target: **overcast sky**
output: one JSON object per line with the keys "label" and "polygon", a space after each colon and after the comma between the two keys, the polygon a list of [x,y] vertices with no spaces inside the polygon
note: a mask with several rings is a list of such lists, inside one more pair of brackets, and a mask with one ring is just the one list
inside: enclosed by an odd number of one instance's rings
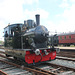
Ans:
{"label": "overcast sky", "polygon": [[0,39],[2,38],[3,34],[3,28],[7,26],[9,22],[10,24],[17,23],[22,23],[25,21],[23,20],[31,19],[35,20],[35,14],[40,14],[40,20],[41,20],[40,24],[43,25],[48,28],[49,31],[54,32],[56,31],[57,33],[64,32],[71,32],[75,31],[75,0],[0,0]]}

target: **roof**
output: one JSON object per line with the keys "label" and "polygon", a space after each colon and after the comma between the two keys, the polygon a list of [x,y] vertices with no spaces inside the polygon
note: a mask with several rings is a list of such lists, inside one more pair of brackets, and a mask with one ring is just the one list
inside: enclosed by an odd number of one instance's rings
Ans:
{"label": "roof", "polygon": [[13,25],[21,24],[20,25],[23,23],[14,23],[16,24],[12,24],[5,27],[4,29]]}
{"label": "roof", "polygon": [[70,35],[75,34],[75,32],[71,32],[67,33],[62,33],[57,35],[59,36],[60,34],[60,36],[65,35]]}

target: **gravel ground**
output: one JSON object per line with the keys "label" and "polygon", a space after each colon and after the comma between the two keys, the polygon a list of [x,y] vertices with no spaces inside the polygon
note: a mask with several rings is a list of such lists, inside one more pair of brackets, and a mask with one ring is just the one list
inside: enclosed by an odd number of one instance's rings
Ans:
{"label": "gravel ground", "polygon": [[[51,61],[49,63],[54,63],[54,64],[63,65],[63,66],[67,66],[67,67],[75,68],[75,62],[72,61],[62,60],[61,59],[56,59],[56,60]],[[75,72],[69,71],[65,73],[66,74],[62,73],[61,75],[75,75]],[[4,51],[3,49],[0,49],[0,51]],[[75,58],[72,58],[72,59],[75,59]],[[47,65],[46,68],[48,68]],[[67,58],[66,56],[65,58]],[[48,70],[48,69],[47,69]],[[68,73],[69,73],[69,74]],[[59,75],[60,75],[60,74]]]}
{"label": "gravel ground", "polygon": [[57,57],[61,57],[59,58],[63,57],[61,58],[73,59],[75,60],[75,58],[68,57],[56,56]]}
{"label": "gravel ground", "polygon": [[[75,62],[71,61],[64,60],[58,59],[48,62],[51,63],[61,65],[73,68],[75,68]],[[58,75],[75,75],[75,72],[71,71],[67,71],[65,72],[64,72],[61,74]],[[66,56],[65,58],[67,58]],[[74,57],[73,59],[75,59]]]}
{"label": "gravel ground", "polygon": [[65,66],[73,68],[75,68],[75,62],[71,61],[64,60],[58,59],[51,61],[48,63],[52,63]]}

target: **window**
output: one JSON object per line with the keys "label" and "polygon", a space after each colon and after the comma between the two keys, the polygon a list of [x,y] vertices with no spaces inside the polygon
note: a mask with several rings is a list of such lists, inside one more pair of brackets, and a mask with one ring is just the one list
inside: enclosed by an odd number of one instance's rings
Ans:
{"label": "window", "polygon": [[5,33],[5,37],[8,37],[8,34],[6,30]]}
{"label": "window", "polygon": [[64,36],[64,39],[66,39],[66,36]]}
{"label": "window", "polygon": [[60,36],[60,40],[62,40],[62,36]]}
{"label": "window", "polygon": [[69,39],[71,39],[71,36],[69,36]]}

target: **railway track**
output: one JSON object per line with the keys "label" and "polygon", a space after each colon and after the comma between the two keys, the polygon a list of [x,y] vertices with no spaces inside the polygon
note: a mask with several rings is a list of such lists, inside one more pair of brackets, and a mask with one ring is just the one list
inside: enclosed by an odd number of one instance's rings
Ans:
{"label": "railway track", "polygon": [[[45,68],[44,66],[44,71],[42,67],[42,69],[40,68],[38,68],[34,66],[29,66],[29,67],[34,69],[35,70],[39,70],[45,72],[44,74],[43,72],[43,75],[50,75],[50,71],[49,73],[50,70],[52,72],[51,75],[57,75],[58,73],[62,74],[64,71],[64,75],[65,74],[67,70],[64,70],[64,66],[62,69],[62,66],[57,65],[49,63],[46,63],[44,65],[46,64],[47,66]],[[2,70],[6,72],[7,69],[7,72],[9,75],[16,75],[20,73],[20,74],[24,75],[22,74],[27,74],[28,73],[29,75],[29,72],[24,70],[24,71],[21,70],[13,66],[6,66],[0,69],[4,69],[5,70]],[[12,72],[16,72],[12,70],[14,69],[19,73],[17,73],[15,74],[15,73],[13,74],[11,74]],[[74,71],[69,71],[68,69],[68,73],[72,73]],[[10,68],[11,72],[9,73],[8,72]],[[1,61],[6,63],[8,62],[5,61]],[[47,65],[49,68],[49,69],[48,71]],[[54,68],[50,68],[53,66],[54,66]],[[42,73],[37,73],[41,75]],[[24,69],[24,67],[21,68]],[[47,72],[46,70],[47,68]],[[32,72],[32,70],[30,71]],[[21,72],[19,72],[20,70]],[[47,74],[48,72],[49,74]],[[34,74],[30,74],[32,75]],[[18,67],[19,67],[19,66],[18,65]],[[57,68],[56,69],[56,67],[57,67]],[[72,68],[72,70],[73,70],[73,69]]]}
{"label": "railway track", "polygon": [[61,57],[57,56],[56,59],[60,59],[64,60],[73,61],[75,62],[75,59],[71,58]]}
{"label": "railway track", "polygon": [[[0,60],[1,62],[7,63],[5,64],[5,67],[4,66],[2,68],[0,67],[0,69],[2,69],[4,73],[7,73],[8,75],[14,75],[14,74],[16,75],[19,74],[19,71],[20,73],[25,74],[31,72],[31,75],[33,75],[33,72],[34,74],[38,74],[41,75],[42,73],[43,75],[50,75],[51,74],[51,75],[56,75],[57,74],[51,73],[40,69],[40,70],[38,69],[38,70],[23,66],[13,63],[7,61],[4,61],[4,60]],[[9,74],[9,70],[11,70]],[[14,72],[14,74],[11,73]],[[9,65],[7,65],[8,63]],[[12,65],[11,67],[10,65]],[[8,66],[10,67],[8,68]],[[14,69],[16,69],[14,70]],[[26,71],[26,70],[28,70]],[[17,73],[16,72],[17,71]],[[2,65],[2,64],[1,64]],[[16,70],[16,71],[15,71]],[[20,72],[21,71],[21,72]],[[16,73],[16,74],[15,73]]]}
{"label": "railway track", "polygon": [[0,49],[4,49],[4,46],[0,46]]}
{"label": "railway track", "polygon": [[62,51],[70,51],[75,52],[75,47],[56,47],[58,48]]}
{"label": "railway track", "polygon": [[57,74],[55,75],[60,75],[64,74],[68,75],[70,73],[74,73],[74,70],[72,69],[67,68],[69,67],[65,67],[63,66],[50,63],[43,63],[45,64],[41,64],[40,67],[38,66],[40,68],[48,71],[52,71],[50,72]]}
{"label": "railway track", "polygon": [[8,75],[6,73],[0,70],[0,75]]}
{"label": "railway track", "polygon": [[[6,57],[4,55],[0,54],[0,57],[6,58],[9,59],[9,61],[0,60],[2,62],[6,63],[6,64],[12,65],[10,66],[9,67],[7,66],[8,67],[0,68],[0,69],[3,69],[2,72],[0,72],[2,74],[3,71],[4,73],[7,73],[8,75],[11,75],[11,74],[14,75],[14,74],[11,73],[14,72],[15,73],[15,75],[20,74],[21,75],[22,74],[23,75],[23,74],[30,74],[30,75],[33,75],[34,74],[35,75],[35,74],[38,74],[39,75],[43,74],[43,75],[57,75],[57,74],[61,74],[64,73],[64,74],[67,73],[68,74],[68,73],[73,73],[75,70],[74,68],[65,67],[60,65],[52,64],[52,63],[45,63],[43,67],[42,64],[40,66],[42,66],[42,67],[36,67],[36,66],[27,66],[27,67],[22,64],[21,64],[17,62],[16,63],[10,63],[15,60],[14,59]],[[16,73],[13,70],[14,67],[18,71]],[[8,73],[9,68],[11,72],[10,73]],[[5,52],[2,52],[0,51],[1,53],[5,54]],[[67,70],[64,70],[64,68]],[[16,63],[18,63],[17,65]],[[6,71],[7,70],[7,72]],[[11,60],[11,61],[10,61]],[[9,61],[10,61],[10,62]],[[19,64],[20,64],[20,65]],[[46,65],[46,66],[45,66]],[[69,69],[69,70],[68,70]],[[18,72],[19,71],[19,72]],[[5,74],[6,75],[6,74]]]}
{"label": "railway track", "polygon": [[1,64],[0,62],[1,65],[0,66],[1,71],[0,74],[3,75],[16,75],[20,74],[21,75],[30,74],[32,73],[27,72],[29,71],[23,70],[21,69],[11,65],[3,63],[3,60]]}
{"label": "railway track", "polygon": [[66,57],[75,58],[75,52],[69,51],[59,51],[61,52],[57,53],[57,56],[61,56]]}
{"label": "railway track", "polygon": [[[22,65],[17,65],[21,63],[17,62],[19,63],[17,64],[13,63],[12,62],[14,59],[6,57],[6,56],[0,54],[1,57],[6,58],[11,60],[11,62],[7,61],[3,60],[0,60],[0,62],[3,62],[7,64],[11,65],[15,67],[20,68],[24,70],[26,70],[35,74],[37,74],[42,75],[40,74],[47,75],[57,75],[55,73],[49,72],[42,69],[30,67],[31,66],[25,67],[24,65],[20,66]],[[0,52],[3,53],[5,54],[5,52]],[[5,74],[4,70],[3,71]],[[7,68],[6,66],[5,68]],[[2,69],[1,67],[0,69]],[[11,75],[10,73],[9,75]],[[4,68],[3,67],[3,69],[4,69]],[[10,67],[10,69],[11,69],[11,68]],[[33,68],[33,69],[32,70],[32,68]],[[7,70],[7,72],[8,72],[8,71]],[[32,75],[33,75],[33,74],[32,73]]]}

